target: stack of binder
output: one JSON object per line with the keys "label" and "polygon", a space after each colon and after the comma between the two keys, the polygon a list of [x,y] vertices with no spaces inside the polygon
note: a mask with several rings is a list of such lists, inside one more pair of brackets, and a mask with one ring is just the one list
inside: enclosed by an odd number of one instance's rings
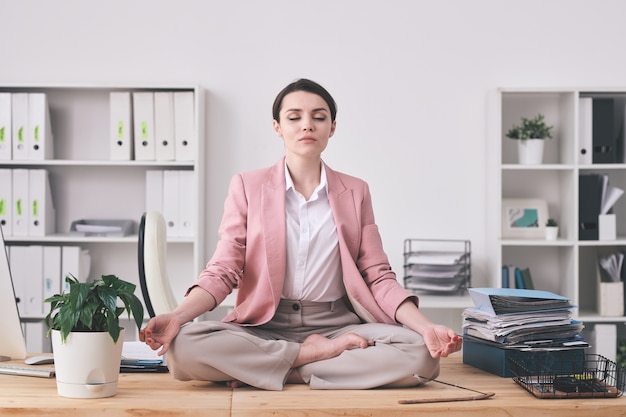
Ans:
{"label": "stack of binder", "polygon": [[0,160],[44,160],[53,158],[53,139],[47,95],[39,92],[27,93],[17,93],[1,92],[0,97]]}
{"label": "stack of binder", "polygon": [[146,211],[156,211],[162,213],[166,221],[167,235],[171,237],[192,237],[196,235],[197,222],[194,214],[196,205],[195,180],[193,171],[185,170],[146,170]]}
{"label": "stack of binder", "polygon": [[10,169],[2,168],[0,172],[0,223],[6,236],[36,236],[40,237],[54,233],[56,228],[55,221],[55,209],[53,204],[48,171],[43,169]]}
{"label": "stack of binder", "polygon": [[194,147],[195,114],[194,93],[190,91],[136,91],[132,92],[116,91],[110,93],[110,159],[115,160],[170,161],[191,161],[195,160]]}
{"label": "stack of binder", "polygon": [[503,377],[512,376],[510,365],[513,359],[531,364],[547,360],[561,360],[565,358],[576,358],[584,353],[583,349],[589,345],[581,335],[584,325],[580,322],[573,320],[571,311],[573,307],[567,298],[545,291],[503,288],[473,288],[468,291],[476,307],[464,309],[463,316],[463,327],[464,339],[463,362]]}
{"label": "stack of binder", "polygon": [[68,285],[64,282],[63,277],[70,274],[84,281],[88,280],[91,264],[89,251],[78,246],[52,246],[32,245],[28,246],[12,245],[8,247],[8,254],[13,280],[15,294],[18,301],[18,308],[20,315],[24,318],[38,318],[43,317],[49,307],[43,300],[56,294],[68,290]]}
{"label": "stack of binder", "polygon": [[619,163],[624,162],[624,141],[620,127],[624,123],[623,116],[615,116],[619,113],[617,101],[613,98],[607,97],[594,97],[587,96],[579,98],[579,129],[580,135],[579,164],[596,164]]}

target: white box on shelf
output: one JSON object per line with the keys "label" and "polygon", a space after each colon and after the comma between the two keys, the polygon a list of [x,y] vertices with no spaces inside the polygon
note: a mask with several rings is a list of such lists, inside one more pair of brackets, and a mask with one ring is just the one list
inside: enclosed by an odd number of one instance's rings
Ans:
{"label": "white box on shelf", "polygon": [[616,359],[617,333],[617,328],[616,324],[593,324],[591,345],[592,352],[603,356],[610,360],[615,361]]}
{"label": "white box on shelf", "polygon": [[616,240],[616,214],[600,214],[598,224],[599,230],[599,240]]}
{"label": "white box on shelf", "polygon": [[624,283],[620,281],[621,282],[599,282],[598,287],[598,297],[597,301],[598,307],[598,313],[602,316],[624,316]]}

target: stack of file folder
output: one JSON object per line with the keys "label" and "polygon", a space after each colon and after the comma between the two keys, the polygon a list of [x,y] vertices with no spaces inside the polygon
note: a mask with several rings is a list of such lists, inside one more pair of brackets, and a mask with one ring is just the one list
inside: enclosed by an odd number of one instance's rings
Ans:
{"label": "stack of file folder", "polygon": [[545,291],[503,288],[472,288],[468,290],[476,307],[464,309],[463,316],[463,328],[464,338],[463,359],[465,363],[504,377],[512,376],[510,366],[512,360],[527,362],[536,366],[547,361],[570,359],[575,359],[585,354],[583,349],[589,345],[581,335],[584,325],[580,322],[572,319],[572,306],[568,298]]}

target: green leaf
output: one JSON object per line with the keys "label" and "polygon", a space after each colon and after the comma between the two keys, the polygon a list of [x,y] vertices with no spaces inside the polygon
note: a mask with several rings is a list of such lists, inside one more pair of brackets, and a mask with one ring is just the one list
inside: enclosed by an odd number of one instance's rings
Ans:
{"label": "green leaf", "polygon": [[113,288],[107,287],[99,287],[97,290],[97,294],[98,298],[102,301],[102,303],[109,313],[115,315],[117,304],[117,296],[116,292]]}
{"label": "green leaf", "polygon": [[117,343],[121,330],[117,317],[113,316],[108,316],[107,321],[107,325],[109,334],[110,334],[113,339],[114,342]]}

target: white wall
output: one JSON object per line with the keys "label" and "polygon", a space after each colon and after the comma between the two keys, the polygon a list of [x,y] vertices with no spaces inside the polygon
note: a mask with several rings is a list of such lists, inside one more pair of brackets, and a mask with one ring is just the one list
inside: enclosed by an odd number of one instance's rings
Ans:
{"label": "white wall", "polygon": [[0,0],[0,83],[122,83],[198,84],[208,90],[207,117],[208,158],[207,249],[213,251],[229,177],[235,172],[272,164],[282,156],[282,146],[271,130],[271,104],[278,90],[297,77],[309,77],[327,86],[339,104],[338,129],[324,158],[333,168],[365,178],[371,185],[377,219],[392,266],[401,274],[404,238],[439,238],[472,240],[475,285],[486,281],[487,237],[487,189],[491,172],[487,164],[487,95],[499,86],[617,86],[626,87],[626,55],[624,51],[626,3],[620,0],[512,0],[321,0],[310,2],[287,0],[169,0],[58,0],[54,1]]}

